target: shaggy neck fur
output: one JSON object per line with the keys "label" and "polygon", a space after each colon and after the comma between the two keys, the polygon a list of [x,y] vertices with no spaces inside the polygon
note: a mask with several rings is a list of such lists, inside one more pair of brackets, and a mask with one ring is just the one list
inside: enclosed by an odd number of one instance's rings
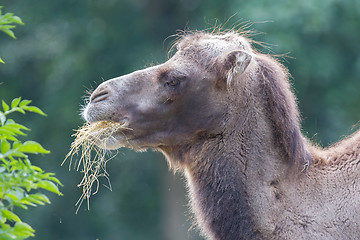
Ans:
{"label": "shaggy neck fur", "polygon": [[[289,162],[286,152],[277,144],[273,143],[273,136],[268,134],[271,130],[272,124],[261,112],[255,110],[253,101],[246,109],[246,114],[236,116],[237,121],[229,120],[229,124],[224,133],[189,146],[179,146],[165,150],[168,160],[181,166],[186,176],[191,208],[197,223],[206,239],[214,240],[265,239],[356,239],[360,212],[351,201],[360,197],[359,167],[360,132],[332,147],[324,150],[308,145],[313,157],[312,164],[306,173],[294,174],[294,167]],[[344,175],[344,169],[350,169],[352,173]],[[353,209],[351,214],[343,209]],[[348,195],[356,189],[354,194]]]}
{"label": "shaggy neck fur", "polygon": [[[263,127],[265,123],[260,117],[253,107],[249,106],[245,115],[239,116],[235,124],[228,126],[227,133],[177,151],[173,149],[172,154],[167,156],[172,161],[181,161],[187,180],[192,210],[195,215],[198,225],[202,227],[202,233],[209,239],[233,240],[240,239],[261,239],[275,229],[274,225],[270,218],[273,201],[269,197],[269,190],[279,177],[287,174],[288,165],[281,156],[277,155],[277,151],[272,151],[276,146],[265,148],[263,143],[272,141],[264,132],[269,130]],[[274,157],[280,161],[273,161]]]}

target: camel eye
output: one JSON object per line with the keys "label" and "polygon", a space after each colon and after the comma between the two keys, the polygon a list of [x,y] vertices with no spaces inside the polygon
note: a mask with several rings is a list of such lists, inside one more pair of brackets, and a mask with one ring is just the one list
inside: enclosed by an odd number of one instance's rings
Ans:
{"label": "camel eye", "polygon": [[169,81],[168,82],[167,80],[166,85],[174,87],[180,84],[180,80],[178,79],[174,79]]}

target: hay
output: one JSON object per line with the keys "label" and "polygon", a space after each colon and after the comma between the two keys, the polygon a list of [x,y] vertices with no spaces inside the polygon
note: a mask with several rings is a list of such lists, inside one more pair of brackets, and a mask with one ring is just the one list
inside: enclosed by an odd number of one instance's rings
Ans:
{"label": "hay", "polygon": [[73,160],[73,157],[80,154],[80,158],[75,161],[74,168],[78,171],[80,170],[84,175],[81,181],[78,185],[78,187],[82,188],[83,192],[75,206],[78,206],[76,214],[84,200],[87,200],[88,211],[89,209],[89,201],[90,197],[98,192],[99,186],[99,177],[105,177],[109,184],[108,188],[111,190],[109,175],[106,170],[106,163],[114,156],[109,159],[105,158],[107,152],[106,147],[106,143],[114,137],[112,135],[119,130],[124,128],[124,123],[109,121],[99,121],[97,122],[87,123],[78,129],[74,135],[75,139],[71,145],[69,153],[67,154],[63,163],[68,159],[70,159],[69,168],[70,171]]}

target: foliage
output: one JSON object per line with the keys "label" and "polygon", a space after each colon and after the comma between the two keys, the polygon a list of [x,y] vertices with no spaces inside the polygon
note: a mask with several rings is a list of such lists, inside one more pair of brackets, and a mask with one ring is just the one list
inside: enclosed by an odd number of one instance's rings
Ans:
{"label": "foliage", "polygon": [[[20,18],[12,13],[10,13],[2,14],[2,6],[0,6],[0,31],[2,31],[14,39],[16,39],[14,32],[10,29],[17,27],[13,24],[17,24],[24,25],[24,24]],[[5,62],[0,58],[0,62],[3,63]]]}
{"label": "foliage", "polygon": [[2,101],[3,111],[0,111],[0,210],[0,240],[15,239],[24,239],[34,235],[34,229],[29,225],[21,220],[19,216],[14,213],[16,206],[25,209],[31,206],[43,205],[50,202],[49,198],[39,190],[43,189],[61,195],[57,185],[61,185],[60,181],[54,177],[54,173],[48,173],[44,171],[39,167],[31,164],[27,154],[46,154],[51,153],[45,149],[38,143],[34,141],[21,142],[18,137],[26,135],[23,131],[29,131],[30,129],[8,118],[9,114],[16,112],[24,113],[27,111],[45,115],[42,110],[34,106],[29,106],[31,100],[21,100],[21,98],[16,98],[9,105]]}

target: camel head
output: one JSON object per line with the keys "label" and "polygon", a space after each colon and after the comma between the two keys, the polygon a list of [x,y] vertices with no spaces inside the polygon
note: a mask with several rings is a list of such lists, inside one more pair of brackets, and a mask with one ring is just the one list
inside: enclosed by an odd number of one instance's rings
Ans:
{"label": "camel head", "polygon": [[[250,40],[235,32],[213,34],[200,32],[196,33],[184,34],[176,44],[177,51],[169,60],[164,63],[109,80],[101,84],[91,95],[90,101],[84,110],[83,115],[86,121],[91,122],[105,120],[124,123],[124,128],[114,133],[106,142],[106,149],[113,149],[124,147],[140,150],[151,148],[159,150],[168,156],[169,151],[173,152],[184,152],[178,147],[190,146],[215,136],[231,135],[233,131],[238,131],[240,135],[245,123],[254,122],[249,126],[256,130],[260,117],[270,130],[265,129],[259,135],[266,134],[271,136],[273,144],[279,147],[288,159],[303,170],[308,166],[311,157],[306,148],[306,144],[300,130],[299,114],[294,95],[290,89],[287,71],[283,66],[270,56],[261,54],[252,49]],[[251,111],[257,116],[250,116]],[[247,132],[252,130],[247,128]]]}
{"label": "camel head", "polygon": [[115,132],[106,145],[109,150],[121,147],[128,147],[136,150],[188,144],[200,137],[213,136],[222,133],[229,101],[226,78],[233,71],[240,75],[244,73],[250,64],[252,52],[249,42],[243,37],[236,35],[213,35],[202,33],[185,36],[176,44],[177,52],[165,63],[151,67],[103,82],[92,94],[90,100],[83,113],[85,120],[89,122],[107,120],[124,123],[124,128],[120,131]]}

